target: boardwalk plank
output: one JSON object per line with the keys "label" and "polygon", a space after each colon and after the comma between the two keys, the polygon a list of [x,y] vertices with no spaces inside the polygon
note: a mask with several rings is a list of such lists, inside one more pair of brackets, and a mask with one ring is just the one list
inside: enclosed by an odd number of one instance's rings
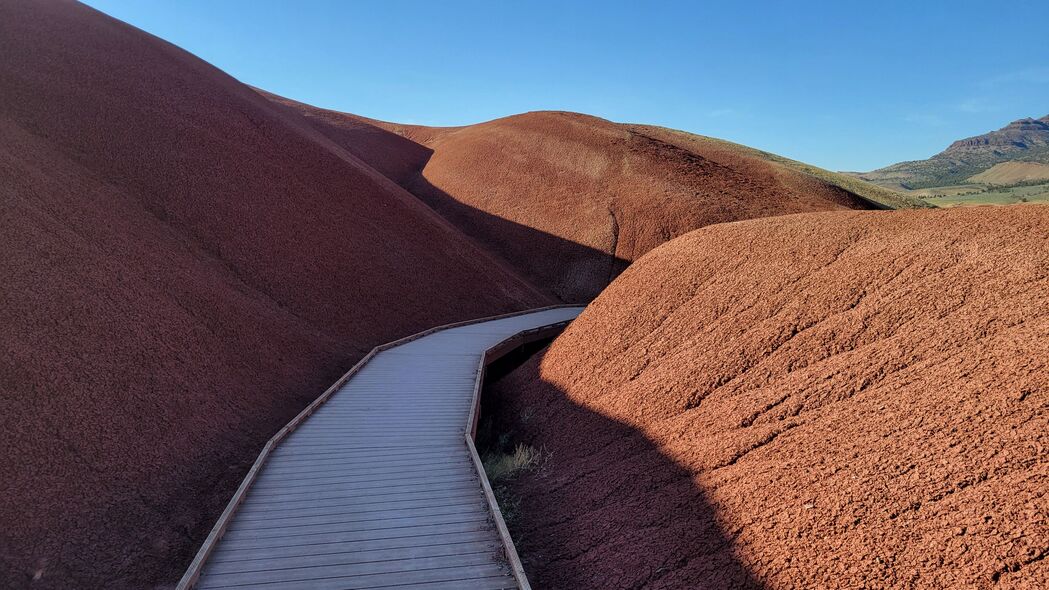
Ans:
{"label": "boardwalk plank", "polygon": [[327,532],[316,534],[307,534],[287,535],[275,537],[255,538],[244,536],[228,538],[224,536],[223,541],[229,543],[235,543],[237,548],[269,548],[283,546],[318,545],[323,544],[373,540],[448,532],[473,531],[492,531],[491,525],[486,518],[479,515],[474,517],[464,517],[457,519],[442,519],[441,523],[378,527],[362,530],[339,532]]}
{"label": "boardwalk plank", "polygon": [[[215,587],[271,584],[283,582],[301,582],[310,581],[337,584],[329,587],[340,587],[335,580],[339,578],[349,578],[352,584],[354,578],[369,576],[388,578],[390,582],[398,582],[406,573],[426,570],[447,569],[455,571],[457,575],[464,575],[468,570],[472,575],[478,566],[499,568],[495,551],[482,550],[472,552],[454,553],[449,555],[364,562],[248,572],[235,572],[223,574],[212,574],[207,581]],[[501,570],[495,569],[495,574]]]}
{"label": "boardwalk plank", "polygon": [[302,526],[272,529],[268,528],[259,529],[251,528],[228,531],[225,538],[231,540],[259,541],[274,538],[289,540],[298,539],[309,542],[315,537],[322,537],[333,534],[339,535],[360,533],[365,534],[371,531],[382,531],[390,529],[408,529],[464,522],[486,522],[489,516],[486,510],[479,508],[465,511],[450,510],[442,511],[435,515],[425,516],[390,517],[386,519],[349,519],[317,524],[310,524]]}
{"label": "boardwalk plank", "polygon": [[383,510],[366,511],[351,513],[285,517],[250,521],[239,521],[229,528],[229,533],[239,532],[264,534],[268,531],[289,534],[308,528],[313,531],[318,528],[337,530],[343,530],[347,526],[372,526],[376,522],[391,523],[408,520],[414,522],[423,517],[429,518],[442,516],[471,514],[484,514],[488,508],[483,502],[475,499],[469,499],[473,501],[430,506],[412,507],[391,506]]}
{"label": "boardwalk plank", "polygon": [[268,509],[259,507],[239,515],[237,521],[268,520],[274,518],[289,518],[320,515],[336,516],[344,514],[365,513],[395,507],[429,507],[454,503],[474,502],[476,498],[469,493],[473,488],[465,487],[460,489],[441,489],[430,492],[423,492],[412,494],[378,495],[373,498],[361,498],[353,499],[343,504],[311,505],[296,507],[280,506]]}
{"label": "boardwalk plank", "polygon": [[479,541],[451,542],[444,541],[428,545],[422,544],[366,550],[356,550],[334,553],[326,553],[301,556],[275,557],[264,559],[220,562],[212,564],[209,571],[211,575],[245,572],[266,571],[336,565],[349,565],[363,563],[480,553],[494,554],[501,549],[500,543],[490,540]]}
{"label": "boardwalk plank", "polygon": [[578,307],[546,310],[438,331],[379,352],[273,450],[211,555],[198,581],[198,588],[265,588],[296,590],[347,590],[357,588],[398,588],[406,590],[494,589],[518,587],[502,558],[503,543],[492,521],[471,454],[463,440],[473,402],[478,367],[483,351],[522,331],[568,320],[579,312]]}
{"label": "boardwalk plank", "polygon": [[474,542],[493,542],[489,531],[469,529],[458,530],[446,530],[431,534],[387,537],[382,539],[375,539],[295,546],[285,545],[270,548],[242,549],[219,548],[209,561],[209,568],[215,564],[254,561],[262,561],[285,558],[301,559],[311,556],[368,552],[407,547],[417,547]]}

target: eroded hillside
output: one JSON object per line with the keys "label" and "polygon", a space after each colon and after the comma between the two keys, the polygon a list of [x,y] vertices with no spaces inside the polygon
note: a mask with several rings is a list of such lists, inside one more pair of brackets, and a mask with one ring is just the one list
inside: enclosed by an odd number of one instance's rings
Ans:
{"label": "eroded hillside", "polygon": [[[303,113],[317,130],[354,151],[361,141],[382,145],[383,153],[399,150],[398,165],[391,177],[522,274],[564,301],[590,301],[633,260],[668,240],[707,224],[800,212],[871,208],[875,205],[840,186],[770,160],[740,146],[687,141],[665,130],[618,124],[591,116],[562,112],[533,112],[459,128],[432,128],[385,123],[316,108],[273,97]],[[417,169],[413,176],[403,172],[414,163]]]}
{"label": "eroded hillside", "polygon": [[294,113],[285,112],[227,75],[164,42],[74,2],[0,2],[0,314],[0,542],[0,585],[6,588],[144,588],[177,580],[266,440],[371,347],[437,324],[545,304],[549,299],[509,272],[407,192],[314,130]]}
{"label": "eroded hillside", "polygon": [[622,274],[546,352],[500,382],[490,403],[500,406],[501,427],[517,440],[543,452],[541,467],[513,482],[519,545],[535,585],[545,588],[912,587],[1040,588],[1049,585],[1049,463],[1049,208],[1020,205],[1006,209],[810,214],[704,227],[654,250]]}

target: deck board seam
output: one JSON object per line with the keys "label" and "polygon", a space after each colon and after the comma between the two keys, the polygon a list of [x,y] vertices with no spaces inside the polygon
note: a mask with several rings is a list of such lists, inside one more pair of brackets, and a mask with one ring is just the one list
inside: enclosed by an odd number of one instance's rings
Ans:
{"label": "deck board seam", "polygon": [[[531,590],[473,444],[478,416],[479,394],[486,364],[517,346],[559,331],[579,313],[578,306],[551,307],[440,326],[376,347],[277,433],[266,444],[176,588],[236,587],[361,578],[366,587],[389,588],[481,580],[485,585]],[[508,562],[497,566],[508,574],[500,578],[485,568],[499,563],[474,563],[474,557],[440,567],[416,567],[392,572],[361,565],[392,562],[421,566],[455,562],[455,557],[482,555],[492,550],[455,553],[453,547],[499,547]],[[244,582],[237,585],[219,585],[207,572],[207,564],[230,564],[281,559],[288,567],[258,570],[243,566],[217,568],[213,575]],[[322,568],[332,576],[265,581],[258,572],[302,570],[306,576],[312,568]],[[458,569],[472,577],[433,580],[417,573]],[[407,556],[365,562],[348,556],[396,556],[398,548]],[[309,560],[312,565],[297,566],[296,559]],[[410,437],[420,437],[410,444],[402,444]]]}

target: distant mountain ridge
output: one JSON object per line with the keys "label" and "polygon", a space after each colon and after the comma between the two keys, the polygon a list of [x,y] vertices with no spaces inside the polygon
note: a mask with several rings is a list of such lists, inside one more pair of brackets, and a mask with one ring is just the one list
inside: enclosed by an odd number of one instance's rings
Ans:
{"label": "distant mountain ridge", "polygon": [[890,188],[916,189],[949,186],[965,183],[972,177],[1004,162],[1029,162],[1049,164],[1049,115],[1039,119],[1027,118],[1013,121],[1001,129],[984,134],[955,141],[944,151],[926,160],[902,162],[870,172],[854,174],[861,179]]}

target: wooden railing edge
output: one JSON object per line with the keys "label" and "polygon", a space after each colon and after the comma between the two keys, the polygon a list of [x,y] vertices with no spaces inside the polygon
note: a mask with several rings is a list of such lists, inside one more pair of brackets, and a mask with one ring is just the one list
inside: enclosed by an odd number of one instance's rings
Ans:
{"label": "wooden railing edge", "polygon": [[[204,565],[228,527],[236,510],[243,501],[262,467],[275,447],[373,358],[381,352],[443,330],[484,322],[562,308],[581,307],[577,304],[556,304],[538,308],[507,313],[445,324],[374,347],[358,362],[266,442],[252,466],[194,557],[186,571],[177,584],[175,590],[191,590],[199,578]],[[476,466],[484,484],[491,489],[477,456]],[[476,398],[470,413],[472,422],[478,401]],[[471,437],[475,429],[468,427],[466,436]],[[486,365],[487,351],[482,356],[482,366]],[[471,439],[468,444],[476,457],[476,452]],[[509,549],[517,555],[511,540]],[[501,513],[497,513],[498,522],[502,522]],[[519,333],[506,340],[517,338]],[[475,397],[479,390],[475,388]]]}
{"label": "wooden railing edge", "polygon": [[486,475],[483,465],[476,448],[473,438],[467,433],[465,440],[475,468],[479,475],[480,483],[494,523],[503,545],[504,556],[509,564],[513,576],[520,590],[532,590],[522,563],[499,507],[489,480]]}
{"label": "wooden railing edge", "polygon": [[479,418],[480,401],[486,367],[503,355],[527,343],[555,335],[564,329],[572,320],[567,320],[533,328],[516,333],[485,350],[481,357],[476,374],[471,404],[465,431],[465,440],[494,523],[503,545],[504,555],[510,566],[511,572],[521,590],[532,590],[519,555],[517,551],[474,442]]}

